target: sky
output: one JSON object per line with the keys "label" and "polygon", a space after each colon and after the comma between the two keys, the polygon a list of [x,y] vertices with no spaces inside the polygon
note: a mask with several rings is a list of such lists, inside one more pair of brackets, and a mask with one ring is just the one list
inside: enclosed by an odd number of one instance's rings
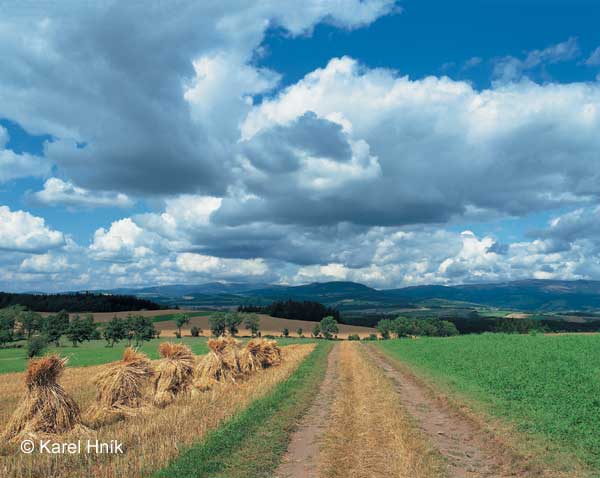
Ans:
{"label": "sky", "polygon": [[0,291],[61,291],[220,281],[291,284],[348,279],[378,288],[538,279],[600,279],[600,59],[599,2],[581,0],[488,0],[453,2],[422,0],[251,1],[53,2],[2,0],[0,4],[0,279]]}

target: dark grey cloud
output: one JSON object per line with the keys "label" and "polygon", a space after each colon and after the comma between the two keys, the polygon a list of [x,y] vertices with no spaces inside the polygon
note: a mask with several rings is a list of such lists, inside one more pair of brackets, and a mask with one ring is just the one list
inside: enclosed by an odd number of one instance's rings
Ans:
{"label": "dark grey cloud", "polygon": [[302,159],[305,155],[330,159],[334,161],[347,161],[351,159],[352,150],[339,124],[320,118],[313,112],[308,112],[293,121],[290,125],[278,126],[258,134],[250,141],[243,142],[242,152],[255,167],[269,173],[284,173],[294,171],[300,168]]}
{"label": "dark grey cloud", "polygon": [[393,9],[392,0],[347,0],[333,4],[311,1],[301,3],[284,1],[267,4],[241,0],[208,3],[188,0],[147,4],[137,2],[47,2],[39,9],[29,9],[20,2],[3,2],[0,23],[0,51],[3,61],[0,83],[0,116],[16,122],[32,133],[53,135],[54,140],[46,144],[45,153],[69,180],[82,187],[136,194],[172,194],[194,191],[223,195],[230,180],[231,162],[235,155],[239,124],[251,106],[248,97],[267,91],[276,84],[278,74],[252,66],[252,60],[267,28],[279,26],[285,32],[295,35],[309,31],[316,22],[324,21],[350,28],[367,24]]}

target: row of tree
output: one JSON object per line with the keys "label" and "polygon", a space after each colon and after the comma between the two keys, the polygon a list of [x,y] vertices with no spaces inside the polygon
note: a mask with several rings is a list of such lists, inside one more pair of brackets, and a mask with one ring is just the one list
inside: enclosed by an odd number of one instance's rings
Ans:
{"label": "row of tree", "polygon": [[113,317],[106,325],[102,333],[102,337],[106,340],[108,346],[112,347],[117,343],[123,340],[127,340],[130,346],[133,341],[137,347],[142,343],[159,337],[160,333],[156,328],[151,317],[145,317],[141,315],[133,315],[126,318]]}
{"label": "row of tree", "polygon": [[60,338],[66,336],[75,347],[81,342],[100,338],[100,334],[91,314],[86,314],[83,318],[77,314],[72,317],[65,311],[43,317],[41,314],[28,310],[21,306],[14,306],[0,310],[0,345],[17,340],[30,339],[35,336],[42,336],[46,342],[60,346]]}
{"label": "row of tree", "polygon": [[[251,313],[228,312],[226,313],[218,313],[209,317],[209,324],[212,335],[218,337],[227,334],[234,336],[238,335],[239,329],[242,325],[251,333],[252,337],[260,336],[260,318],[257,314]],[[336,319],[332,316],[326,316],[313,326],[311,333],[313,337],[323,337],[329,339],[335,337],[339,331]],[[290,333],[289,328],[283,328],[281,334],[284,337],[288,337]],[[298,328],[296,332],[299,337],[303,337],[304,332],[302,328]]]}
{"label": "row of tree", "polygon": [[26,339],[30,342],[28,346],[31,355],[37,355],[48,343],[60,348],[62,338],[66,337],[74,347],[86,341],[97,340],[104,338],[110,346],[122,340],[128,340],[130,344],[134,341],[138,345],[159,335],[151,318],[138,315],[121,318],[115,317],[102,328],[95,322],[92,313],[81,316],[77,314],[69,315],[65,310],[44,317],[40,314],[29,310],[21,306],[13,306],[0,310],[0,346],[4,346],[10,342]]}
{"label": "row of tree", "polygon": [[323,317],[332,316],[338,323],[340,320],[340,314],[338,310],[333,308],[328,307],[318,302],[306,301],[298,301],[289,300],[285,301],[277,301],[265,306],[243,305],[238,307],[238,312],[253,313],[263,313],[275,317],[293,320],[298,320],[315,322],[319,322]]}
{"label": "row of tree", "polygon": [[444,337],[458,335],[459,332],[453,323],[449,321],[437,319],[414,319],[403,317],[398,317],[395,319],[382,319],[377,324],[376,329],[384,339],[388,339],[394,336],[399,338],[413,336],[439,336]]}
{"label": "row of tree", "polygon": [[58,312],[64,310],[71,312],[111,312],[145,310],[157,310],[162,307],[154,302],[128,295],[116,295],[93,293],[47,294],[29,294],[0,292],[0,308],[4,308],[19,305],[31,310],[49,312]]}
{"label": "row of tree", "polygon": [[217,313],[209,317],[209,324],[212,335],[217,337],[225,335],[227,333],[232,336],[236,336],[239,332],[239,329],[243,323],[246,330],[250,331],[252,337],[260,335],[260,319],[258,315],[251,313],[228,312],[224,313]]}

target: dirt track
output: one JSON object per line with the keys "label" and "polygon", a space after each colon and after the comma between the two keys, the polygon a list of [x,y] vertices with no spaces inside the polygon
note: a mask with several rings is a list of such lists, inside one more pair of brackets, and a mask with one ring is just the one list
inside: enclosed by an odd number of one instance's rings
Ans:
{"label": "dirt track", "polygon": [[299,425],[297,431],[293,434],[288,450],[274,476],[278,478],[316,477],[319,458],[319,439],[323,431],[323,427],[326,422],[338,379],[337,370],[339,355],[339,346],[335,345],[329,355],[326,374],[314,402]]}
{"label": "dirt track", "polygon": [[376,348],[357,343],[345,342],[335,346],[329,357],[327,374],[314,404],[294,434],[286,457],[275,476],[279,478],[338,477],[369,478],[392,476],[396,477],[459,478],[545,478],[565,476],[533,465],[479,422],[451,405],[442,397],[435,396],[430,388],[419,381],[404,367],[392,361]]}
{"label": "dirt track", "polygon": [[511,454],[492,444],[494,438],[447,406],[428,395],[427,391],[408,374],[393,366],[383,354],[372,347],[368,347],[369,355],[375,363],[383,369],[386,375],[393,383],[397,390],[399,399],[404,407],[416,420],[420,428],[425,432],[435,449],[448,461],[448,476],[452,478],[469,478],[474,477],[505,478],[517,476],[521,477],[530,476],[522,470],[517,474],[514,469],[516,465]]}

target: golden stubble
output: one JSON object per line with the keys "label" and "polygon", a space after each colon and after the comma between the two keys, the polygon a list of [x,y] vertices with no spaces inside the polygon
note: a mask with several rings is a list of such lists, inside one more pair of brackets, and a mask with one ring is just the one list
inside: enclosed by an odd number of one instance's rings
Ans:
{"label": "golden stubble", "polygon": [[366,357],[362,344],[344,341],[340,346],[338,387],[333,402],[329,419],[322,441],[319,463],[319,476],[326,478],[376,478],[380,477],[417,478],[438,478],[444,475],[444,466],[441,458],[435,452],[400,404],[394,386],[379,368]]}
{"label": "golden stubble", "polygon": [[[277,384],[289,377],[299,364],[314,348],[314,343],[282,347],[282,365],[259,371],[243,380],[232,383],[223,383],[208,391],[180,397],[172,404],[163,409],[153,409],[140,415],[102,427],[95,431],[93,438],[106,442],[117,440],[123,443],[126,451],[123,455],[97,455],[89,454],[52,456],[38,453],[26,455],[1,443],[4,448],[0,457],[0,476],[14,478],[70,478],[88,476],[98,478],[128,477],[133,478],[149,475],[154,471],[161,468],[178,455],[181,449],[202,439],[208,431],[217,427],[221,422],[247,406],[254,400],[266,394]],[[102,366],[67,369],[61,383],[67,392],[72,394],[83,410],[93,403],[96,392],[91,379]],[[24,389],[21,385],[23,374],[3,375],[3,382],[0,386],[0,418],[3,423],[16,407],[17,402]],[[69,436],[57,438],[57,441],[70,441],[88,437]]]}

